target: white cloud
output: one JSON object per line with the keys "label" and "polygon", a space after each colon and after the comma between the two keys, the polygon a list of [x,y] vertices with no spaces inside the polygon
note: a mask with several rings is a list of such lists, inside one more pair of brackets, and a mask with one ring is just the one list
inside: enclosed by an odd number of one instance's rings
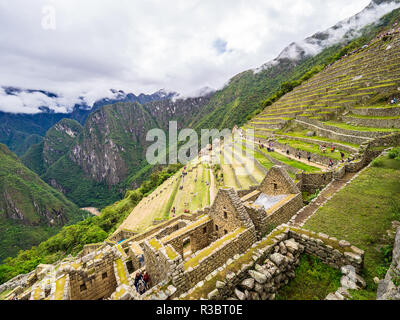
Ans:
{"label": "white cloud", "polygon": [[[12,1],[0,0],[0,85],[45,90],[58,93],[62,98],[52,102],[39,94],[26,94],[15,97],[5,97],[4,92],[0,92],[0,111],[34,112],[41,103],[47,103],[57,111],[70,109],[81,95],[90,104],[100,97],[110,96],[110,88],[122,89],[126,92],[141,93],[151,93],[162,88],[187,95],[205,87],[219,88],[237,73],[259,66],[277,56],[289,43],[303,39],[317,31],[324,30],[338,22],[361,11],[370,0],[355,0],[350,3],[346,0],[282,0],[278,1],[250,0],[176,0],[172,1],[150,0],[87,0],[83,1],[73,0],[16,0]],[[54,6],[56,15],[56,30],[44,30],[41,23],[43,18],[42,10],[43,6]],[[216,42],[221,46],[216,50]],[[62,101],[69,105],[63,106]]]}

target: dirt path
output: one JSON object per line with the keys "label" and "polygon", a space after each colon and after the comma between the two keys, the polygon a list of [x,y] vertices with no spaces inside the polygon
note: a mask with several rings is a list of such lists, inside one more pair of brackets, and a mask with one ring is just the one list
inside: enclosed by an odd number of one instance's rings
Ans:
{"label": "dirt path", "polygon": [[212,205],[216,196],[216,184],[215,177],[213,173],[212,169],[209,169],[210,173],[210,189],[209,187],[210,193],[210,205]]}
{"label": "dirt path", "polygon": [[311,202],[308,206],[304,207],[296,217],[294,223],[295,226],[300,226],[320,208],[320,206],[324,204],[328,199],[330,197],[337,192],[341,190],[348,181],[356,175],[356,173],[346,173],[342,179],[335,180],[322,191],[318,196],[315,201]]}

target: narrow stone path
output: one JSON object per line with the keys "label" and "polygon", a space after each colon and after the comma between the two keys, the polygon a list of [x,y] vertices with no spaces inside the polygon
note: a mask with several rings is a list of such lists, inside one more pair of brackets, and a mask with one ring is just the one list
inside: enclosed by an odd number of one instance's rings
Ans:
{"label": "narrow stone path", "polygon": [[216,196],[216,184],[215,177],[213,173],[212,169],[208,169],[210,170],[210,202],[210,206],[212,205]]}
{"label": "narrow stone path", "polygon": [[353,173],[347,172],[342,179],[337,179],[332,182],[322,191],[320,193],[316,199],[308,205],[302,209],[300,211],[292,224],[298,226],[302,226],[306,220],[314,214],[320,207],[322,205],[333,195],[342,189],[346,183],[352,179],[357,173]]}

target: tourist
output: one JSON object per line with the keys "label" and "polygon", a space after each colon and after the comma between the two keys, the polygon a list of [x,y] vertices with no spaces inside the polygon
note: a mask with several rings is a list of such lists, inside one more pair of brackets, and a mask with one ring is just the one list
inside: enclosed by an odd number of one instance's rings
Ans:
{"label": "tourist", "polygon": [[289,149],[287,149],[286,153],[289,157],[290,152]]}
{"label": "tourist", "polygon": [[312,161],[311,160],[311,155],[309,152],[307,156],[308,162]]}
{"label": "tourist", "polygon": [[151,282],[149,274],[145,271],[143,278],[143,279],[145,283],[147,291],[150,287],[150,280]]}
{"label": "tourist", "polygon": [[137,292],[139,292],[139,287],[138,289],[140,278],[140,274],[138,273],[137,272],[135,277],[134,284],[134,285],[136,289]]}
{"label": "tourist", "polygon": [[329,161],[329,167],[333,167],[334,164],[331,158]]}
{"label": "tourist", "polygon": [[137,291],[141,296],[144,292],[145,294],[146,288],[146,284],[144,280],[143,281],[143,276],[139,279],[137,287]]}
{"label": "tourist", "polygon": [[142,267],[144,263],[144,256],[142,253],[139,258],[139,262]]}
{"label": "tourist", "polygon": [[344,162],[344,160],[345,154],[342,152],[340,153],[341,155],[342,162]]}

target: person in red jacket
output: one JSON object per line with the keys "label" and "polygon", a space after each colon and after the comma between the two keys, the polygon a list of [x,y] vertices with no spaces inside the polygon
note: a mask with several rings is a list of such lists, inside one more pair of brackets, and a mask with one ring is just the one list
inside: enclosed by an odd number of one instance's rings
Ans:
{"label": "person in red jacket", "polygon": [[150,287],[150,277],[146,271],[143,276],[143,280],[145,281],[146,285],[146,289],[149,289]]}

